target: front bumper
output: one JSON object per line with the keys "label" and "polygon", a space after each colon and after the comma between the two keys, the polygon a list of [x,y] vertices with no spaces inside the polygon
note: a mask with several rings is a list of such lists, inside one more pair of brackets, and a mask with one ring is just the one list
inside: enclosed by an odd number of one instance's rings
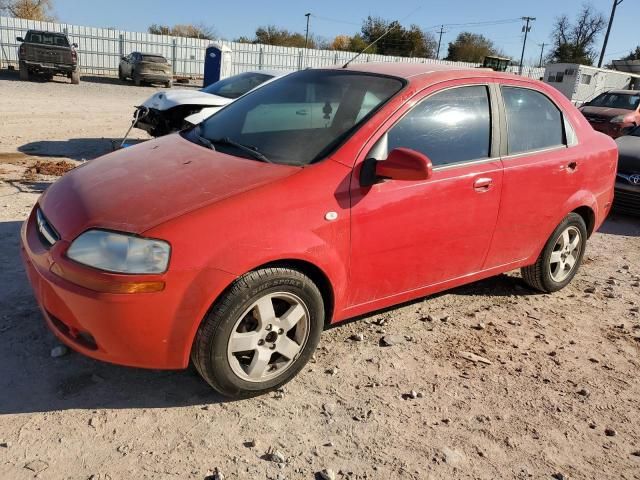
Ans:
{"label": "front bumper", "polygon": [[[95,291],[72,282],[53,273],[54,264],[70,271],[76,269],[104,279],[130,281],[137,276],[109,274],[75,264],[64,256],[69,244],[61,239],[48,249],[38,235],[33,211],[21,228],[21,251],[26,271],[37,301],[44,315],[47,325],[60,341],[82,354],[102,361],[129,366],[159,369],[178,369],[187,367],[192,342],[198,325],[212,303],[211,292],[216,296],[232,279],[230,274],[216,270],[206,270],[206,278],[195,271],[180,271],[161,275],[166,284],[165,291],[153,293],[114,294]],[[204,287],[219,284],[219,290]]]}
{"label": "front bumper", "polygon": [[627,181],[618,177],[616,180],[613,206],[614,206],[615,211],[631,215],[640,216],[640,185],[632,185]]}

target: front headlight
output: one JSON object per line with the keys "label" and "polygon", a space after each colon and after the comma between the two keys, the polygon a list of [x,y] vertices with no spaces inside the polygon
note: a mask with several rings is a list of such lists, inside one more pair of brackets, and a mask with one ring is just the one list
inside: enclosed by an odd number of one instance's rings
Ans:
{"label": "front headlight", "polygon": [[625,115],[619,115],[614,117],[609,121],[612,123],[617,123],[615,124],[624,123],[625,119]]}
{"label": "front headlight", "polygon": [[138,237],[130,234],[99,230],[88,230],[73,241],[67,252],[68,258],[85,265],[110,272],[134,274],[158,274],[166,271],[170,255],[170,245],[166,242],[159,240]]}

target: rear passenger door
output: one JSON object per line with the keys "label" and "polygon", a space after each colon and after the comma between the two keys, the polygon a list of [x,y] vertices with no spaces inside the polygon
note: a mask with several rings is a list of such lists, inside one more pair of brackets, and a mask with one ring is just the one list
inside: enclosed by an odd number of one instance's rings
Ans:
{"label": "rear passenger door", "polygon": [[505,82],[499,87],[500,97],[502,131],[506,132],[501,147],[504,172],[501,204],[493,242],[485,266],[490,268],[524,260],[537,255],[552,232],[567,212],[563,212],[563,207],[579,189],[582,181],[581,154],[572,126],[556,103],[546,93],[531,88],[530,84],[514,80]]}

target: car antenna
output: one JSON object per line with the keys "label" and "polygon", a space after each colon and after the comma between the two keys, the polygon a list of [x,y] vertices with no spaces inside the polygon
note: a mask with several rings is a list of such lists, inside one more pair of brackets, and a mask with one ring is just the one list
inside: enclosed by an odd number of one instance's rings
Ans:
{"label": "car antenna", "polygon": [[423,7],[419,6],[399,21],[391,23],[387,30],[372,42],[366,46],[363,50],[358,53],[352,58],[345,63],[341,68],[347,68],[350,63],[352,62],[389,33],[392,30],[397,26],[400,26],[400,22],[404,21],[404,20],[418,11]]}
{"label": "car antenna", "polygon": [[363,50],[358,53],[344,64],[341,68],[347,68],[350,63],[352,62],[361,55],[372,46],[375,44],[384,37],[394,28],[398,25],[394,21],[391,25],[386,31],[372,42],[366,46]]}

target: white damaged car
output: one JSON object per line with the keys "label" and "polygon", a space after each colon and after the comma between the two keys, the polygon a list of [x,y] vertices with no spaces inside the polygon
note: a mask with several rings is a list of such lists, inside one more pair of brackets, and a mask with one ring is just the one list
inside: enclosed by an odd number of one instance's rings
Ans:
{"label": "white damaged car", "polygon": [[291,72],[285,71],[260,70],[246,72],[223,79],[200,90],[182,89],[156,93],[139,106],[134,114],[137,119],[134,127],[147,131],[151,136],[158,137],[198,124],[225,106],[246,93],[269,81]]}

